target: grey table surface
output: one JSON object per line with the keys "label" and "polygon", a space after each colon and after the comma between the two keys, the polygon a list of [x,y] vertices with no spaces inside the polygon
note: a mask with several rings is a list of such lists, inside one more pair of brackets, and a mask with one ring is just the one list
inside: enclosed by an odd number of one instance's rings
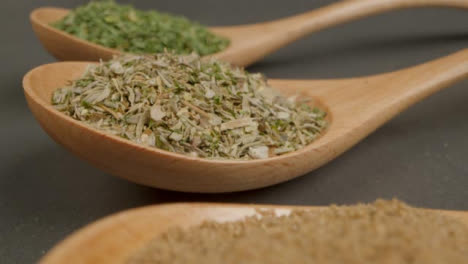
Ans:
{"label": "grey table surface", "polygon": [[[0,133],[0,263],[34,263],[54,245],[75,230],[95,220],[119,211],[144,205],[188,201],[316,205],[343,204],[372,201],[378,198],[399,198],[413,205],[434,208],[468,210],[468,81],[462,82],[442,91],[411,108],[382,127],[349,151],[320,169],[286,183],[258,190],[225,194],[190,194],[159,190],[137,185],[106,174],[76,157],[56,143],[42,130],[28,109],[22,91],[21,81],[24,74],[33,67],[55,61],[40,45],[29,24],[28,15],[33,8],[44,6],[73,7],[86,1],[78,0],[14,0],[3,0],[0,9],[0,56],[2,63],[0,74],[0,119],[2,123]],[[468,47],[468,12],[459,10],[430,8],[398,11],[366,19],[315,34],[280,50],[249,68],[275,78],[335,78],[359,76],[395,70],[433,59]],[[329,0],[291,0],[287,1],[253,0],[222,1],[216,0],[191,1],[187,0],[155,1],[128,1],[140,8],[153,8],[183,15],[209,25],[225,25],[258,22],[303,12],[333,2]]]}

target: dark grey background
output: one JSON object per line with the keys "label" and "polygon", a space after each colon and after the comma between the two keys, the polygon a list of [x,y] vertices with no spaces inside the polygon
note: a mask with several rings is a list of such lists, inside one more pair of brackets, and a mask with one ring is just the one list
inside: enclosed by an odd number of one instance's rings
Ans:
{"label": "dark grey background", "polygon": [[[0,223],[0,263],[34,263],[51,247],[73,231],[99,218],[128,208],[151,204],[181,201],[204,201],[254,203],[320,205],[371,201],[379,197],[389,198],[396,197],[418,206],[437,208],[468,210],[468,82],[462,82],[431,97],[413,107],[384,126],[348,152],[322,168],[290,182],[259,190],[239,193],[212,195],[178,193],[144,187],[114,177],[92,167],[57,145],[39,126],[28,109],[22,92],[21,79],[26,72],[35,66],[54,61],[39,44],[30,27],[28,15],[33,8],[47,5],[73,7],[86,1],[2,0],[0,12],[0,56],[1,60],[0,87]],[[420,9],[394,12],[363,20],[315,34],[283,49],[251,67],[249,71],[260,71],[273,78],[332,78],[357,76],[389,71],[423,62],[468,47],[468,12],[446,9]],[[303,12],[334,1],[290,0],[286,1],[252,0],[221,1],[217,0],[192,1],[188,0],[152,1],[130,1],[140,8],[152,8],[182,14],[209,25],[224,25],[257,22]]]}

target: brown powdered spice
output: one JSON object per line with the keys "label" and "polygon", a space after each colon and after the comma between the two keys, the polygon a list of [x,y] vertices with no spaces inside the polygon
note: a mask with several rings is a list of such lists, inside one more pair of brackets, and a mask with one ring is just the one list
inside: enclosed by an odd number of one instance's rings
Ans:
{"label": "brown powdered spice", "polygon": [[213,264],[281,263],[354,264],[405,264],[410,263],[415,264],[468,263],[468,227],[457,220],[432,211],[413,208],[397,200],[387,201],[379,200],[372,204],[349,206],[333,206],[320,210],[294,210],[289,215],[277,216],[272,212],[260,213],[261,217],[249,217],[242,221],[224,223],[206,222],[201,225],[184,230],[175,228],[156,238],[128,260],[127,264],[157,264],[161,263],[182,264],[194,263]]}

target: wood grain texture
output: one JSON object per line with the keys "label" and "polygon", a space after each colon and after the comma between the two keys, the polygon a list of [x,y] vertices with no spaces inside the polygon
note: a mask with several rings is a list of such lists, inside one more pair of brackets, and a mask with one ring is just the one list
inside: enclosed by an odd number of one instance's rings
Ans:
{"label": "wood grain texture", "polygon": [[321,137],[304,148],[294,152],[271,158],[245,161],[227,160],[211,160],[187,156],[137,144],[125,139],[103,133],[65,115],[51,107],[51,95],[54,90],[65,85],[67,81],[81,76],[88,64],[87,62],[62,62],[40,66],[27,73],[23,80],[24,91],[30,109],[43,128],[51,137],[71,151],[104,171],[141,184],[166,189],[191,192],[227,192],[253,189],[280,183],[302,175],[319,167],[333,159],[360,141],[390,119],[411,105],[439,90],[468,77],[468,48],[451,55],[414,67],[394,72],[358,78],[330,80],[269,80],[270,84],[286,96],[296,94],[313,98],[327,110],[330,124]]}
{"label": "wood grain texture", "polygon": [[[362,18],[398,9],[425,7],[444,7],[468,9],[468,0],[348,0],[339,2],[298,15],[273,21],[247,25],[216,27],[210,29],[215,33],[231,39],[231,45],[223,51],[211,56],[213,56],[240,66],[247,66],[284,46],[289,44],[314,32]],[[45,48],[59,60],[74,60],[97,61],[101,59],[109,59],[115,54],[120,54],[118,50],[108,48],[82,40],[52,27],[48,24],[63,18],[70,10],[59,8],[46,7],[31,11],[30,20],[34,31]]]}
{"label": "wood grain texture", "polygon": [[[295,208],[299,209],[320,210],[320,207],[259,205],[217,204],[174,204],[151,206],[125,211],[103,219],[96,222],[76,232],[55,247],[41,260],[39,264],[83,264],[114,264],[125,263],[126,259],[156,236],[166,231],[172,227],[180,227],[185,228],[199,224],[204,221],[216,221],[220,222],[241,220],[245,217],[254,215],[256,209],[268,208],[273,209],[278,213],[286,213]],[[447,211],[437,210],[439,212],[458,219],[468,225],[468,212],[456,211]]]}

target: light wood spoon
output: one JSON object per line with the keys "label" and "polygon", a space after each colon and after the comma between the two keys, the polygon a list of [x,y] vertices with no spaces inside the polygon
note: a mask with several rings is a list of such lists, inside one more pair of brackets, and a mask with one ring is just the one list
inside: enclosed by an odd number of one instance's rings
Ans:
{"label": "light wood spoon", "polygon": [[[205,221],[214,221],[221,222],[241,220],[246,217],[255,215],[257,209],[274,209],[277,214],[285,214],[295,208],[299,209],[320,210],[320,207],[251,205],[223,204],[174,204],[151,206],[125,211],[98,221],[76,232],[52,249],[39,263],[44,264],[79,264],[83,263],[90,264],[111,264],[124,263],[131,256],[155,237],[173,227],[185,228],[197,225]],[[456,218],[468,226],[468,212],[458,211],[449,211],[435,210],[441,213]]]}
{"label": "light wood spoon", "polygon": [[54,109],[51,103],[51,95],[55,89],[63,86],[69,81],[80,77],[89,63],[85,62],[62,62],[40,66],[27,73],[23,80],[24,91],[30,108],[39,122],[51,137],[71,151],[101,169],[110,173],[141,184],[172,190],[195,192],[225,192],[247,190],[276,184],[304,174],[321,166],[350,148],[387,121],[414,103],[443,88],[468,77],[468,48],[451,55],[414,67],[394,72],[371,76],[357,78],[329,80],[269,80],[270,84],[286,96],[297,95],[312,97],[328,111],[329,126],[322,136],[304,148],[294,152],[271,158],[245,161],[227,160],[211,160],[187,156],[137,144],[125,139],[96,130]]}
{"label": "light wood spoon", "polygon": [[[256,61],[286,45],[311,33],[346,22],[392,10],[420,7],[447,7],[468,9],[468,0],[348,0],[339,2],[298,15],[269,22],[246,25],[218,27],[211,28],[212,32],[229,38],[232,42],[227,49],[213,56],[240,66],[246,66]],[[57,21],[66,15],[70,10],[58,8],[38,8],[31,13],[30,18],[34,31],[44,46],[52,55],[61,60],[73,60],[96,61],[100,59],[110,59],[112,55],[120,53],[120,51],[102,46],[83,40],[51,27],[50,23]]]}

